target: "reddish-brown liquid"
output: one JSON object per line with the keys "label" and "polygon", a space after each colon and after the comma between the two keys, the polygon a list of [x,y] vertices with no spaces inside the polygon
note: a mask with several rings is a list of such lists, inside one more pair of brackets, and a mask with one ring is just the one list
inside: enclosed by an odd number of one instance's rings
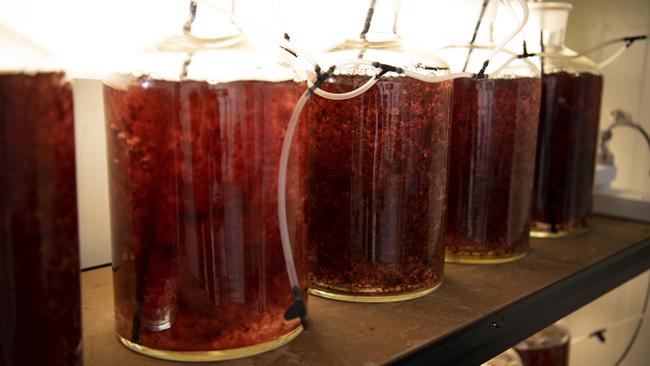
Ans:
{"label": "reddish-brown liquid", "polygon": [[15,74],[0,74],[0,340],[0,365],[81,365],[81,322],[78,236],[72,87],[62,73]]}
{"label": "reddish-brown liquid", "polygon": [[449,259],[491,259],[512,257],[526,252],[529,243],[528,239],[533,182],[541,87],[539,79],[526,78],[508,79],[476,79],[462,78],[454,80],[454,91],[449,166],[447,234],[446,252]]}
{"label": "reddish-brown liquid", "polygon": [[530,349],[517,349],[517,351],[522,360],[524,366],[567,366],[569,362],[569,344],[567,341],[566,343],[542,348]]}
{"label": "reddish-brown liquid", "polygon": [[[107,124],[116,324],[119,335],[138,344],[157,349],[183,351],[200,351],[236,348],[270,341],[298,327],[298,320],[284,321],[283,314],[292,303],[291,287],[286,272],[277,219],[277,178],[281,146],[290,115],[303,87],[293,82],[240,81],[213,85],[197,81],[172,82],[144,78],[123,80],[121,87],[106,86],[104,90]],[[302,285],[306,287],[305,163],[305,127],[297,129],[288,176],[287,204],[297,269]]]}
{"label": "reddish-brown liquid", "polygon": [[536,175],[534,193],[531,230],[555,233],[587,228],[589,224],[592,198],[592,192],[603,81],[601,76],[590,74],[574,75],[563,72],[543,75],[543,89],[538,138]]}
{"label": "reddish-brown liquid", "polygon": [[[412,292],[432,288],[441,281],[443,270],[448,141],[451,82],[431,84],[404,77],[383,77],[368,91],[360,96],[346,101],[334,101],[315,96],[308,103],[305,113],[308,122],[309,198],[308,203],[311,288],[346,294],[388,295]],[[323,84],[324,89],[335,92],[351,91],[367,79],[356,76],[338,76]]]}

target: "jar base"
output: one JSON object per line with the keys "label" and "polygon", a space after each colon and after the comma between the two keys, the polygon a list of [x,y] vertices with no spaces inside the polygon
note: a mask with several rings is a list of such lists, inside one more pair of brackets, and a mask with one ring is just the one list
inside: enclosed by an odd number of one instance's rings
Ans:
{"label": "jar base", "polygon": [[531,230],[529,234],[531,238],[544,239],[556,239],[561,238],[576,237],[584,235],[589,232],[589,227],[583,227],[579,228],[567,230],[563,230],[556,232],[552,232],[537,230]]}
{"label": "jar base", "polygon": [[365,303],[383,303],[404,301],[414,299],[428,295],[438,289],[442,285],[442,281],[433,287],[426,289],[408,293],[389,295],[372,295],[371,293],[363,294],[348,294],[333,292],[326,290],[311,288],[308,289],[309,294],[328,299],[348,302]]}
{"label": "jar base", "polygon": [[120,342],[128,348],[138,353],[155,358],[174,361],[195,362],[202,362],[232,360],[252,356],[273,350],[287,344],[298,336],[303,330],[302,324],[294,330],[275,339],[259,344],[237,348],[220,350],[202,351],[175,351],[155,349],[140,345],[132,342],[122,337],[118,334],[117,336]]}
{"label": "jar base", "polygon": [[511,256],[505,257],[492,257],[488,256],[484,257],[460,256],[446,254],[445,258],[445,262],[449,263],[466,264],[499,264],[511,262],[516,261],[520,259],[526,255],[528,251]]}

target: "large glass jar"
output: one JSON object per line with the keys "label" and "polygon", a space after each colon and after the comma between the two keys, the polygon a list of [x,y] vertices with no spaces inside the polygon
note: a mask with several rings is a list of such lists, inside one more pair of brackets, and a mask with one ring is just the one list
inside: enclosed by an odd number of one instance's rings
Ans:
{"label": "large glass jar", "polygon": [[[310,293],[332,299],[361,302],[381,302],[405,300],[429,294],[440,285],[443,275],[445,202],[451,81],[429,83],[388,71],[366,92],[352,99],[336,101],[314,95],[305,108],[308,130],[308,221],[310,276]],[[322,57],[324,64],[339,63],[349,59],[376,61],[421,73],[432,73],[447,66],[437,58],[424,56],[403,47],[395,30],[399,1],[377,0],[361,36],[347,41]],[[320,86],[328,92],[348,92],[365,83],[377,71],[358,65],[340,68]]]}
{"label": "large glass jar", "polygon": [[[116,74],[106,81],[104,89],[109,171],[116,328],[120,341],[133,350],[159,358],[192,361],[221,360],[249,356],[281,346],[296,337],[303,329],[298,319],[286,320],[283,315],[293,301],[292,290],[287,274],[278,225],[277,199],[279,159],[284,135],[295,103],[306,86],[293,80],[293,70],[280,64],[274,56],[259,50],[235,29],[209,40],[199,39],[192,35],[190,22],[185,35],[170,38],[154,53],[131,65],[132,72]],[[299,128],[293,142],[287,181],[287,203],[294,258],[302,288],[306,291],[305,160],[304,146],[305,128]]]}
{"label": "large glass jar", "polygon": [[[529,229],[539,111],[540,107],[541,82],[537,68],[528,60],[518,60],[502,67],[513,55],[503,51],[495,54],[482,77],[454,79],[449,165],[446,260],[450,262],[467,263],[497,263],[515,260],[526,254],[529,246]],[[492,33],[496,1],[491,1],[473,45],[451,46],[444,51],[453,71],[470,71],[479,73],[485,60],[493,53]]]}
{"label": "large glass jar", "polygon": [[569,3],[530,3],[530,17],[529,46],[543,45],[543,49],[532,48],[532,52],[543,51],[546,56],[541,58],[543,88],[537,148],[537,161],[532,214],[531,237],[558,237],[581,234],[588,230],[591,214],[592,192],[603,81],[596,64],[585,57],[576,57],[574,52],[565,47],[564,42],[568,17],[571,7]]}
{"label": "large glass jar", "polygon": [[10,30],[0,25],[0,137],[0,365],[78,365],[82,364],[81,349],[81,321],[78,232],[72,87],[64,72],[49,57],[46,52]]}
{"label": "large glass jar", "polygon": [[520,356],[524,366],[567,366],[569,363],[570,339],[570,335],[567,329],[559,325],[554,324],[537,333],[516,345],[514,348]]}

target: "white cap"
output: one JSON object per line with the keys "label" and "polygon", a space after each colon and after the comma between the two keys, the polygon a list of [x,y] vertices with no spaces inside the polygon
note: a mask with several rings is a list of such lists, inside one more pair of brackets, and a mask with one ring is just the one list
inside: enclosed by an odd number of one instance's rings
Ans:
{"label": "white cap", "polygon": [[555,31],[566,28],[568,20],[569,13],[572,8],[571,4],[563,2],[535,2],[528,5],[530,13],[528,23],[536,29],[540,29],[552,31]]}

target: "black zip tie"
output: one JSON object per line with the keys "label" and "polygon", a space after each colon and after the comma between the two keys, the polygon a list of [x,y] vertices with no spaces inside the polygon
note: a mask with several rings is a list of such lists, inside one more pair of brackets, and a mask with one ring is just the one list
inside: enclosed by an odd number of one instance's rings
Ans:
{"label": "black zip tie", "polygon": [[[289,53],[296,58],[298,58],[298,57],[297,53],[283,46],[280,46],[280,48]],[[285,32],[283,35],[283,38],[288,42],[290,42],[290,38],[289,34]]]}
{"label": "black zip tie", "polygon": [[300,321],[303,328],[306,329],[308,325],[306,317],[306,307],[302,295],[300,288],[297,286],[292,286],[293,300],[293,304],[288,308],[284,314],[285,320],[289,320],[297,318],[300,318]]}
{"label": "black zip tie", "polygon": [[643,40],[647,39],[647,35],[640,35],[636,36],[624,37],[623,40],[625,43],[625,47],[628,48],[636,41],[639,40]]}
{"label": "black zip tie", "polygon": [[360,38],[364,40],[366,40],[366,34],[368,33],[373,17],[374,13],[374,9],[376,2],[376,0],[371,0],[370,6],[369,6],[364,23],[364,26],[360,34]]}
{"label": "black zip tie", "polygon": [[194,1],[190,1],[189,12],[188,18],[185,23],[183,27],[183,29],[186,34],[190,32],[191,32],[192,25],[195,19],[197,10],[197,3]]}
{"label": "black zip tie", "polygon": [[524,56],[528,56],[529,54],[527,48],[527,44],[525,40],[522,42],[523,50],[523,54]]}
{"label": "black zip tie", "polygon": [[312,95],[315,91],[315,90],[321,86],[323,82],[329,78],[333,73],[335,70],[336,66],[334,65],[330,66],[330,67],[327,71],[323,72],[322,71],[321,67],[317,64],[314,68],[314,72],[316,73],[317,77],[313,84],[313,85],[308,88],[308,96]]}
{"label": "black zip tie", "polygon": [[596,337],[601,343],[605,343],[606,342],[606,338],[604,334],[606,331],[606,329],[600,329],[596,331],[595,331],[588,336],[591,337]]}
{"label": "black zip tie", "polygon": [[485,73],[485,71],[490,62],[489,60],[485,60],[483,64],[481,69],[478,74],[475,74],[475,78],[479,79],[483,79],[487,77]]}
{"label": "black zip tie", "polygon": [[527,54],[523,54],[517,55],[518,60],[519,59],[522,59],[532,57],[534,57],[538,55],[535,53],[525,53]]}
{"label": "black zip tie", "polygon": [[[544,36],[544,31],[540,29],[540,51],[541,53],[545,53],[545,46],[543,38]],[[541,76],[543,77],[545,73],[544,66],[544,56],[540,57],[540,68]],[[551,228],[552,232],[556,232],[555,227],[555,220],[554,217],[551,221]],[[552,215],[554,216],[554,212]]]}
{"label": "black zip tie", "polygon": [[422,63],[416,63],[415,66],[417,68],[426,69],[424,70],[438,71],[449,70],[449,67],[445,67],[431,66],[426,65]]}
{"label": "black zip tie", "polygon": [[372,66],[380,69],[381,71],[377,74],[374,76],[377,80],[388,72],[394,72],[398,74],[402,74],[404,71],[402,68],[390,65],[377,62],[373,62]]}

